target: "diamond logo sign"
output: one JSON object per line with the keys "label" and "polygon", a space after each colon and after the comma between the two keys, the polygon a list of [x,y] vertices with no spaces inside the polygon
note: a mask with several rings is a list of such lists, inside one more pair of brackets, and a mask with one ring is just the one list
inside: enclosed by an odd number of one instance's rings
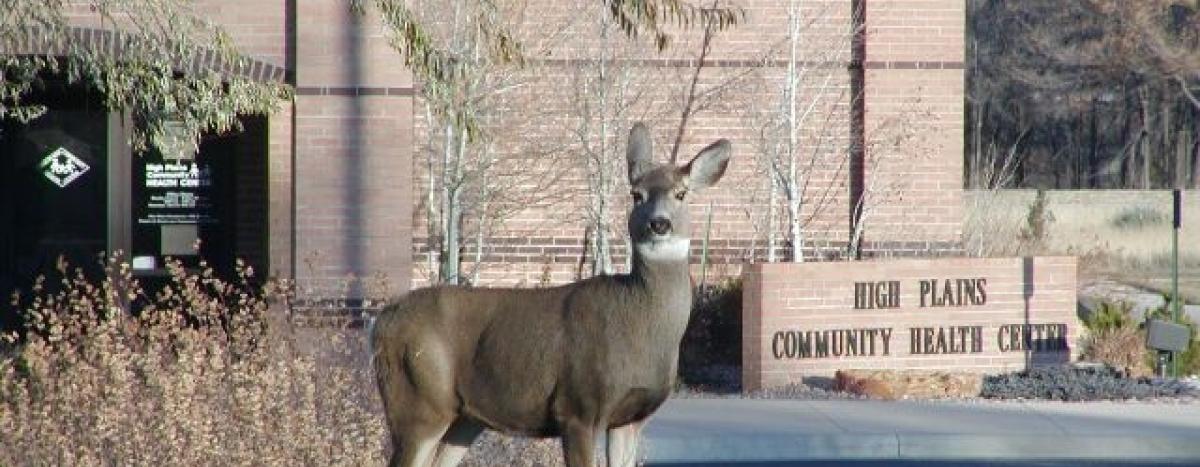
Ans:
{"label": "diamond logo sign", "polygon": [[84,162],[76,156],[64,148],[60,147],[48,155],[41,161],[40,166],[46,178],[60,187],[65,187],[88,171],[91,168]]}

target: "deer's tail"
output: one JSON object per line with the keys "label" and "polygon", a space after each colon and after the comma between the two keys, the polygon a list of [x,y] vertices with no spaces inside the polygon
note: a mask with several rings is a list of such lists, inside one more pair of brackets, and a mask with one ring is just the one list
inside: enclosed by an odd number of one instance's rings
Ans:
{"label": "deer's tail", "polygon": [[402,362],[404,344],[393,337],[389,338],[388,333],[395,330],[395,303],[385,308],[377,315],[368,320],[367,324],[368,332],[368,346],[371,365],[375,374],[376,383],[390,431],[395,435],[398,428],[395,418],[397,411],[403,403],[397,396],[403,385],[399,379],[403,376],[398,364]]}
{"label": "deer's tail", "polygon": [[395,347],[404,345],[396,339],[388,337],[388,330],[394,330],[394,310],[391,309],[395,304],[383,309],[378,315],[370,318],[367,323],[368,341],[368,349],[371,367],[373,368],[382,397],[386,394],[397,370],[397,357],[403,357],[403,350],[397,354]]}

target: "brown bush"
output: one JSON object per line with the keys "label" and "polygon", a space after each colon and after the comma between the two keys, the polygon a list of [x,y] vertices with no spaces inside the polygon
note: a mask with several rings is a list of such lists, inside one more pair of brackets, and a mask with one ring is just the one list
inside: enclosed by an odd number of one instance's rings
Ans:
{"label": "brown bush", "polygon": [[1083,342],[1082,360],[1106,364],[1116,369],[1127,377],[1140,377],[1152,375],[1152,370],[1148,364],[1148,351],[1145,345],[1145,334],[1135,324],[1089,331]]}
{"label": "brown bush", "polygon": [[[270,299],[282,292],[278,286],[251,287],[252,270],[239,266],[239,281],[226,283],[206,268],[194,273],[171,261],[168,286],[149,297],[131,277],[128,265],[114,257],[104,263],[106,275],[96,283],[60,263],[61,280],[52,288],[40,277],[31,294],[22,304],[28,330],[22,338],[7,336],[7,349],[0,361],[0,465],[206,465],[210,464],[361,465],[382,463],[387,443],[373,384],[361,348],[361,336],[344,329],[319,329],[306,339],[291,326],[287,313],[269,306]],[[328,352],[342,352],[346,358],[329,358]],[[313,350],[317,344],[325,347],[324,354]]]}

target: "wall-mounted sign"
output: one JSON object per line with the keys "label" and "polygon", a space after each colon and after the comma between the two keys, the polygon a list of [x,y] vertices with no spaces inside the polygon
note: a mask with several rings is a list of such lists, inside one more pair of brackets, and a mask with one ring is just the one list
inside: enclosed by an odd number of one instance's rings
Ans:
{"label": "wall-mounted sign", "polygon": [[141,196],[142,210],[138,220],[139,224],[210,224],[218,222],[212,211],[210,189],[213,185],[212,170],[208,165],[192,161],[170,162],[152,162],[148,161],[143,163],[143,171]]}
{"label": "wall-mounted sign", "polygon": [[41,160],[39,167],[45,177],[60,188],[64,188],[89,170],[90,166],[84,162],[65,148],[59,147]]}
{"label": "wall-mounted sign", "polygon": [[1016,258],[994,259],[958,258],[944,259],[787,264],[759,264],[748,267],[743,276],[743,387],[750,390],[802,381],[807,376],[827,377],[839,370],[864,369],[915,369],[960,370],[988,373],[1017,370],[1032,365],[1065,363],[1072,360],[1079,323],[1075,311],[1075,258]]}

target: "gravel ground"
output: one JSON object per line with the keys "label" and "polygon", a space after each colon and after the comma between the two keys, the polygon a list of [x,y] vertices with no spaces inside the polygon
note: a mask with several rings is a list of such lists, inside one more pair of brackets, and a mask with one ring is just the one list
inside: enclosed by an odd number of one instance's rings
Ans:
{"label": "gravel ground", "polygon": [[741,367],[728,365],[716,365],[696,370],[689,380],[704,382],[700,384],[681,385],[672,396],[678,398],[733,398],[756,399],[843,400],[865,399],[865,397],[832,390],[832,379],[812,379],[809,384],[795,384],[745,393],[741,390]]}

